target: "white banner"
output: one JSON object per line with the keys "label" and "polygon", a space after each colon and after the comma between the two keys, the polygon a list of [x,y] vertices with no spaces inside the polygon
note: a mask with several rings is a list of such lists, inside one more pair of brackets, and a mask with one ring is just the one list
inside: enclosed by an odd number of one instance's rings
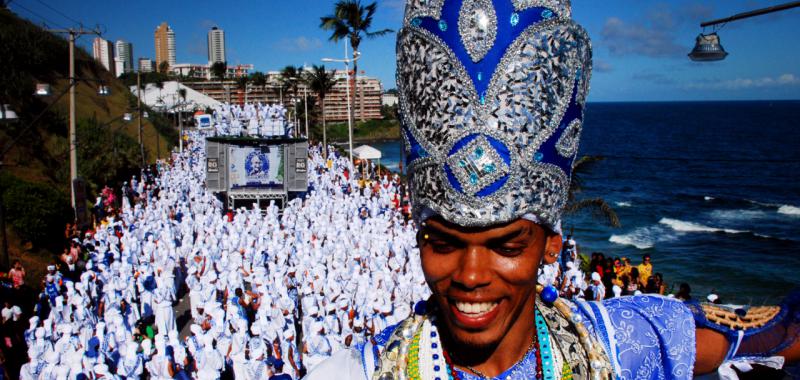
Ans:
{"label": "white banner", "polygon": [[229,149],[229,181],[231,188],[252,187],[282,187],[284,182],[283,146],[278,145],[273,146],[262,147],[243,146],[245,147],[231,146]]}

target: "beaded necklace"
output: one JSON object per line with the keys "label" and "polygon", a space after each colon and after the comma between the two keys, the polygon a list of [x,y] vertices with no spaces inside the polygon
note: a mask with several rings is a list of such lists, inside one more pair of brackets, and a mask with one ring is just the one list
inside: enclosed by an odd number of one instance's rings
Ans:
{"label": "beaded necklace", "polygon": [[[532,352],[536,355],[536,380],[554,380],[553,357],[549,340],[549,335],[543,318],[537,309],[535,310],[536,332],[533,336],[531,344],[521,359],[510,368],[516,366],[521,362]],[[454,379],[461,380],[457,372],[447,351],[444,351],[447,366]],[[466,366],[466,368],[483,379],[490,379],[490,377],[470,366]]]}
{"label": "beaded necklace", "polygon": [[[611,379],[613,374],[609,360],[602,349],[582,323],[580,316],[564,300],[556,299],[546,309],[547,319],[537,307],[535,317],[536,329],[534,349],[536,353],[536,379],[547,380],[569,380],[573,378],[573,369],[582,375],[577,378]],[[456,370],[448,353],[442,348],[435,322],[436,318],[433,313],[419,312],[405,320],[394,330],[382,350],[373,378],[379,380],[407,379],[412,380],[461,380]],[[558,340],[554,341],[564,360],[559,372],[555,370],[555,359],[551,345],[550,334],[551,327],[557,339],[563,339],[564,334],[568,334],[578,339],[573,343],[579,346],[560,347]],[[573,326],[574,332],[562,329],[565,325]],[[554,325],[547,324],[552,318]],[[537,287],[537,291],[541,293],[541,287]],[[581,356],[575,356],[579,351]],[[478,371],[472,371],[482,376]]]}

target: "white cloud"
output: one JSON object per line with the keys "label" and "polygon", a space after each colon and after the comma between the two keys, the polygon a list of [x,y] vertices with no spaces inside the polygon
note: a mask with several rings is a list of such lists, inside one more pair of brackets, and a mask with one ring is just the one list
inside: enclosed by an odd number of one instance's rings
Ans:
{"label": "white cloud", "polygon": [[640,22],[634,23],[627,23],[616,16],[607,19],[600,34],[602,38],[601,40],[613,55],[641,55],[658,58],[669,57],[677,57],[685,54],[687,48],[674,43],[674,36],[670,29],[664,28],[665,24],[673,23],[670,14],[664,13],[662,17],[651,16],[653,19],[649,25]]}
{"label": "white cloud", "polygon": [[730,80],[711,81],[687,84],[684,88],[688,89],[703,89],[726,90],[737,90],[759,88],[770,88],[790,86],[800,86],[800,77],[790,73],[786,73],[776,77],[748,78],[738,78]]}
{"label": "white cloud", "polygon": [[277,47],[283,50],[293,52],[303,52],[318,49],[322,47],[322,41],[318,38],[310,38],[303,36],[292,38],[285,38],[281,40],[277,43]]}

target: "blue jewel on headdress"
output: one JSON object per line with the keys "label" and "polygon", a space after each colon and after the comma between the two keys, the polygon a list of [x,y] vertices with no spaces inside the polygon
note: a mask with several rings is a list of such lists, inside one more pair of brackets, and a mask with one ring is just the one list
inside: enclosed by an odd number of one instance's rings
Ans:
{"label": "blue jewel on headdress", "polygon": [[427,313],[427,301],[423,300],[421,300],[415,304],[414,309],[415,314],[420,316],[428,314]]}
{"label": "blue jewel on headdress", "polygon": [[485,166],[484,164],[483,170],[488,173],[492,173],[496,170],[496,166],[493,164],[486,164]]}
{"label": "blue jewel on headdress", "polygon": [[446,21],[445,20],[441,20],[438,22],[438,26],[441,31],[446,31],[448,26]]}
{"label": "blue jewel on headdress", "polygon": [[544,154],[540,152],[536,152],[534,155],[534,157],[535,161],[540,162],[542,161]]}
{"label": "blue jewel on headdress", "polygon": [[481,158],[482,157],[484,153],[483,148],[479,147],[475,147],[477,148],[473,151],[473,156],[476,160]]}
{"label": "blue jewel on headdress", "polygon": [[558,294],[558,290],[554,287],[555,286],[549,285],[545,287],[544,287],[540,295],[543,301],[548,304],[552,304],[555,302],[559,295]]}
{"label": "blue jewel on headdress", "polygon": [[410,22],[412,26],[418,27],[421,25],[422,21],[420,18],[416,17],[414,18],[412,18]]}
{"label": "blue jewel on headdress", "polygon": [[477,75],[477,79],[478,81],[482,81],[482,76],[483,76],[482,72],[478,72]]}
{"label": "blue jewel on headdress", "polygon": [[512,26],[516,26],[519,22],[519,14],[515,12],[511,14],[510,19],[510,23]]}
{"label": "blue jewel on headdress", "polygon": [[547,9],[544,9],[541,14],[542,18],[547,19],[549,19],[553,17],[553,13],[551,10]]}
{"label": "blue jewel on headdress", "polygon": [[485,103],[485,92],[481,93],[480,97],[480,101],[481,105],[484,105]]}
{"label": "blue jewel on headdress", "polygon": [[478,175],[475,173],[471,173],[469,176],[469,180],[472,185],[477,185],[478,183]]}

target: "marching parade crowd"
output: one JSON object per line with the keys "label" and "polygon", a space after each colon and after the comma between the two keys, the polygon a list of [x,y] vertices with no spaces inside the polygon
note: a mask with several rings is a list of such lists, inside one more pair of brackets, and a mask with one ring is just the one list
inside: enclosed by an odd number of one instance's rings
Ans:
{"label": "marching parade crowd", "polygon": [[[347,158],[339,156],[332,147],[324,154],[320,145],[311,146],[309,157],[309,190],[305,197],[289,201],[282,211],[274,204],[265,209],[223,210],[223,204],[204,187],[204,132],[190,132],[186,151],[173,154],[170,163],[161,162],[122,186],[118,200],[111,189],[103,190],[95,208],[97,220],[93,229],[75,236],[57,265],[49,266],[41,294],[24,335],[29,360],[20,370],[20,379],[85,378],[219,379],[233,377],[237,379],[296,379],[341,348],[360,346],[387,327],[411,315],[416,301],[427,299],[430,293],[422,274],[414,224],[402,211],[400,177],[374,177],[367,186]],[[589,278],[582,272],[576,242],[568,235],[560,262],[542,267],[539,281],[544,285],[556,285],[565,297],[597,299],[618,295],[616,281],[612,293],[604,289],[603,260],[593,260]],[[215,133],[236,134],[240,118],[281,111],[269,106],[229,106],[215,114]]]}

